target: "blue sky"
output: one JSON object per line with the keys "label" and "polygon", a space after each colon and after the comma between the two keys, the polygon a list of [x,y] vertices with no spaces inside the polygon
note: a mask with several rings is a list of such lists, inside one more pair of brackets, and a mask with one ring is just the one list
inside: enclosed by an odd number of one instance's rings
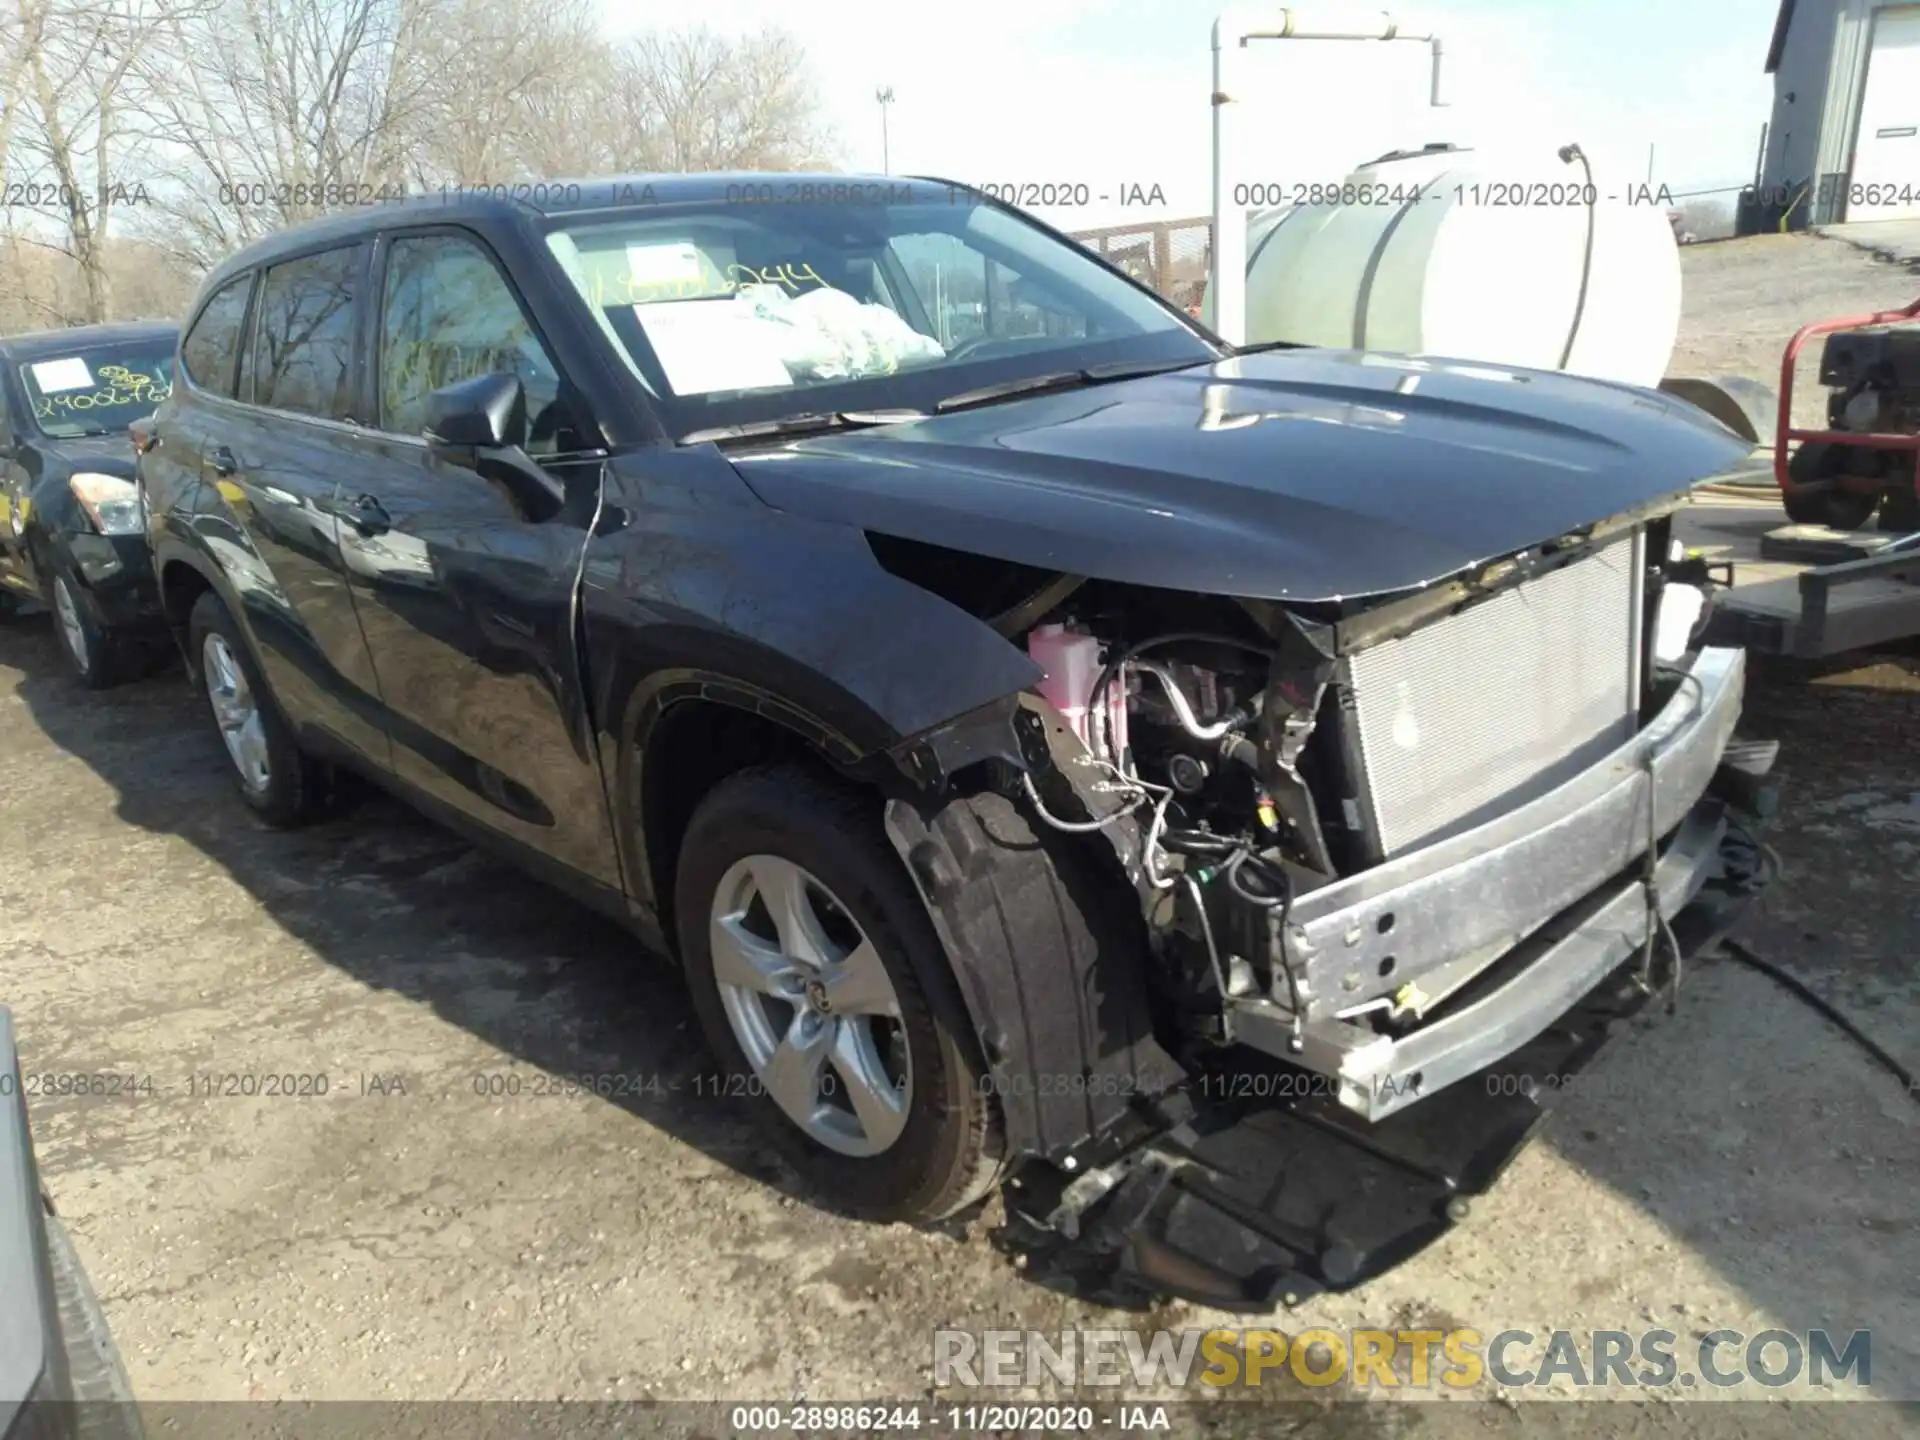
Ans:
{"label": "blue sky", "polygon": [[[1759,134],[1770,110],[1771,82],[1762,70],[1777,0],[1433,0],[1402,12],[1429,18],[1446,39],[1449,108],[1426,107],[1426,49],[1414,44],[1266,43],[1254,59],[1257,97],[1247,116],[1261,142],[1254,179],[1324,182],[1387,150],[1439,140],[1541,157],[1574,140],[1612,177],[1644,180],[1652,144],[1655,180],[1676,191],[1739,183],[1751,177]],[[806,46],[848,169],[879,171],[882,147],[876,85],[895,88],[888,120],[893,171],[943,174],[977,183],[1086,182],[1096,196],[1128,183],[1161,186],[1168,217],[1202,214],[1208,209],[1210,28],[1219,6],[1171,0],[976,0],[942,6],[880,0],[703,0],[700,19],[725,33],[781,24]],[[610,32],[685,20],[682,8],[606,0]],[[1124,222],[1147,214],[1094,202],[1083,210],[1041,212],[1069,229]],[[1377,0],[1345,6],[1363,14],[1384,8]]]}

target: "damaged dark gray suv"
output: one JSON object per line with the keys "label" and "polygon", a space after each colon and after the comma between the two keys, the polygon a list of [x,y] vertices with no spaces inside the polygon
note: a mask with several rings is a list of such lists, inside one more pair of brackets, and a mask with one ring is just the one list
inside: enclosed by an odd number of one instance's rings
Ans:
{"label": "damaged dark gray suv", "polygon": [[1712,586],[1668,532],[1693,483],[1744,460],[1747,447],[1712,420],[1659,393],[1478,364],[1305,350],[1234,351],[1084,249],[1002,205],[945,181],[776,175],[611,179],[389,205],[281,233],[210,275],[186,326],[175,390],[138,443],[158,583],[249,804],[277,824],[322,814],[341,766],[368,775],[528,865],[677,956],[720,1062],[827,1201],[893,1219],[951,1216],[1002,1182],[1022,1233],[1150,1290],[1250,1308],[1354,1283],[1444,1230],[1532,1128],[1536,1083],[1586,1060],[1612,1020],[1662,990],[1764,879],[1756,834],[1773,801],[1771,746],[1736,740],[1744,657],[1696,644]]}

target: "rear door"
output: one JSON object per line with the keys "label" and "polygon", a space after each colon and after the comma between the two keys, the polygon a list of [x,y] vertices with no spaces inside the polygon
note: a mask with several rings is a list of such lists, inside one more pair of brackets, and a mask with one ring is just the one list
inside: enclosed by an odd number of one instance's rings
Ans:
{"label": "rear door", "polygon": [[[153,428],[155,443],[137,460],[137,470],[149,504],[163,509],[200,486],[207,428],[232,415],[241,355],[247,344],[249,307],[256,275],[250,271],[227,281],[211,294],[190,321],[183,337],[173,392],[161,408]],[[239,498],[235,488],[229,498]]]}
{"label": "rear door", "polygon": [[356,617],[341,554],[334,503],[355,456],[353,400],[359,386],[368,244],[335,247],[280,261],[264,271],[253,303],[249,342],[242,352],[234,403],[209,407],[197,448],[202,479],[225,499],[222,522],[202,526],[202,537],[220,561],[247,615],[271,689],[305,740],[323,750],[333,740],[354,756],[384,768],[390,759],[370,657]]}
{"label": "rear door", "polygon": [[[441,226],[383,237],[376,267],[378,307],[368,395],[369,429],[356,434],[341,505],[360,507],[339,534],[391,728],[395,772],[432,799],[613,892],[620,884],[574,638],[576,589],[587,535],[596,513],[602,462],[574,426],[578,408],[518,291],[481,236]],[[422,439],[429,395],[435,388],[502,370],[520,376],[528,396],[529,455],[566,489],[563,506],[534,504],[484,462],[479,470],[441,460]]]}

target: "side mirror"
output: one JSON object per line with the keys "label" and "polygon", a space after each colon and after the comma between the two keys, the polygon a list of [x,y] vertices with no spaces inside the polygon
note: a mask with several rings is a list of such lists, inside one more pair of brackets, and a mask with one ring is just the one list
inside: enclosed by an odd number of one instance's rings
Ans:
{"label": "side mirror", "polygon": [[561,512],[568,497],[563,483],[524,453],[529,434],[526,394],[519,376],[498,371],[445,387],[430,393],[425,428],[426,438],[433,450],[462,452],[447,458],[504,487],[513,497],[524,518],[537,524]]}
{"label": "side mirror", "polygon": [[519,376],[498,371],[453,384],[430,393],[424,433],[432,446],[449,448],[508,449],[524,446],[529,431],[525,390]]}

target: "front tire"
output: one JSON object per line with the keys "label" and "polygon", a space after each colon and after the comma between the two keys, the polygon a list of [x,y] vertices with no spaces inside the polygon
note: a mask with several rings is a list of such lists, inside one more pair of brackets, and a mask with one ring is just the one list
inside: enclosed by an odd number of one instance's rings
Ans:
{"label": "front tire", "polygon": [[211,589],[197,598],[188,623],[188,656],[197,683],[206,700],[241,796],[252,809],[275,828],[295,828],[323,817],[331,808],[335,789],[330,768],[304,754],[259,671],[231,613]]}
{"label": "front tire", "polygon": [[878,801],[795,766],[773,766],[745,770],[722,783],[699,805],[683,840],[675,887],[678,940],[698,1017],[721,1067],[724,1093],[744,1095],[771,1138],[819,1196],[836,1207],[870,1218],[925,1223],[953,1215],[985,1195],[1000,1175],[1002,1130],[950,962],[920,899],[879,823]]}
{"label": "front tire", "polygon": [[57,639],[71,675],[84,687],[95,691],[107,689],[131,677],[126,649],[99,621],[86,588],[62,565],[55,568],[46,588],[48,607],[52,613]]}

